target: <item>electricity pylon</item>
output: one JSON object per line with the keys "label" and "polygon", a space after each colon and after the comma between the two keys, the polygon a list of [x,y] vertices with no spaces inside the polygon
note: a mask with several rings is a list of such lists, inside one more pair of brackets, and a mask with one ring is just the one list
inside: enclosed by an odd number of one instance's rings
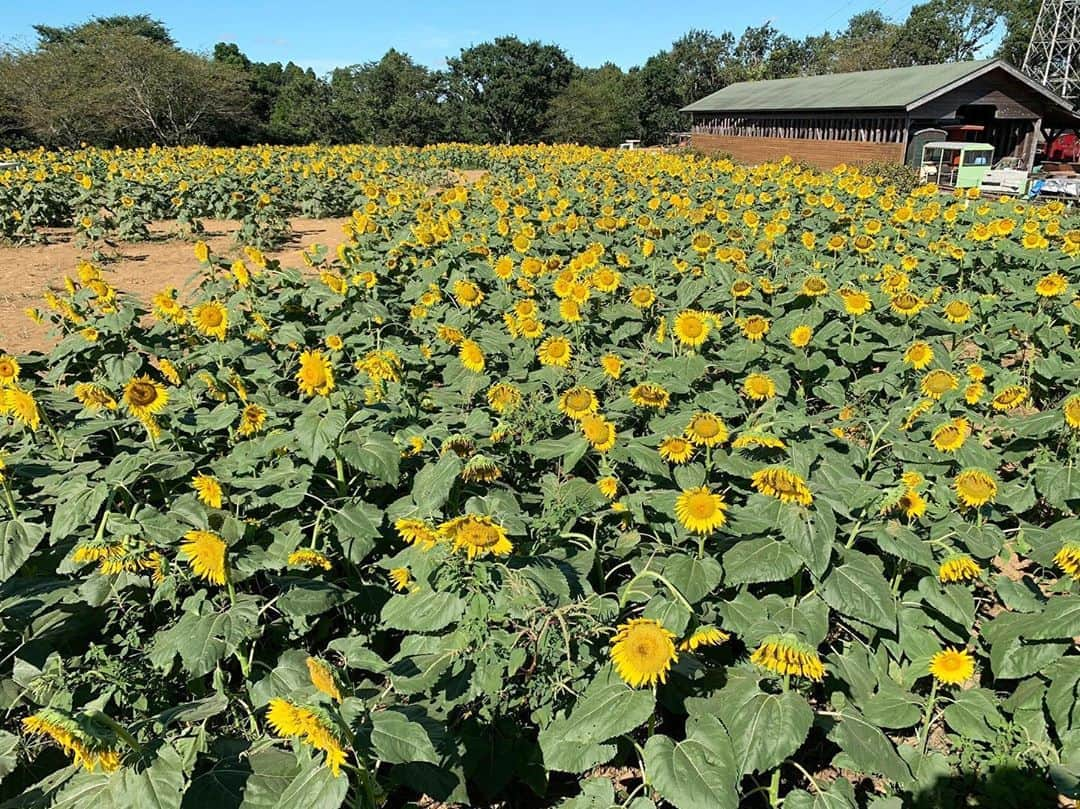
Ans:
{"label": "electricity pylon", "polygon": [[1074,105],[1080,100],[1080,25],[1080,0],[1042,0],[1039,12],[1023,62],[1022,71]]}

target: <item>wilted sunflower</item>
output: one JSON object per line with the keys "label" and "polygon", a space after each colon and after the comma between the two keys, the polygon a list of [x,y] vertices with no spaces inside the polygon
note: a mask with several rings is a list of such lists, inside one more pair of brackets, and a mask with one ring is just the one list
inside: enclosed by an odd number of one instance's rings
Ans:
{"label": "wilted sunflower", "polygon": [[192,477],[192,485],[195,490],[200,501],[214,509],[220,509],[222,506],[223,491],[219,481],[214,476],[200,473]]}
{"label": "wilted sunflower", "polygon": [[931,434],[931,440],[936,449],[942,452],[956,452],[962,447],[971,430],[970,422],[964,418],[957,418],[938,425]]}
{"label": "wilted sunflower", "polygon": [[454,518],[439,525],[438,530],[439,534],[453,544],[454,550],[464,550],[470,560],[490,554],[498,556],[508,555],[514,547],[507,537],[506,529],[489,516],[481,516],[468,514]]}
{"label": "wilted sunflower", "polygon": [[979,507],[991,502],[996,498],[997,490],[997,483],[995,477],[982,469],[970,468],[962,471],[954,478],[953,486],[958,500],[964,507]]}
{"label": "wilted sunflower", "polygon": [[296,376],[300,391],[307,396],[321,395],[326,396],[335,388],[333,369],[328,359],[324,357],[320,350],[302,352],[300,356],[300,368]]}
{"label": "wilted sunflower", "polygon": [[146,375],[130,379],[125,387],[123,397],[125,406],[132,416],[144,422],[150,420],[164,409],[169,399],[169,394],[167,389]]}
{"label": "wilted sunflower", "polygon": [[439,540],[437,529],[424,520],[409,518],[400,518],[394,524],[395,529],[403,540],[411,544],[417,545],[427,550],[433,547]]}
{"label": "wilted sunflower", "polygon": [[187,560],[196,576],[214,584],[222,585],[226,583],[227,574],[225,558],[226,544],[218,535],[212,532],[200,530],[194,530],[185,534],[185,540],[180,547],[180,554]]}
{"label": "wilted sunflower", "polygon": [[26,734],[50,739],[72,758],[73,766],[92,772],[99,768],[106,773],[114,772],[122,765],[115,730],[85,714],[73,714],[59,709],[46,707],[39,710],[34,714],[22,720],[22,727]]}
{"label": "wilted sunflower", "polygon": [[287,564],[291,567],[320,568],[328,572],[332,567],[331,560],[320,552],[310,548],[301,548],[290,553],[287,559]]}
{"label": "wilted sunflower", "polygon": [[679,659],[673,640],[675,636],[654,619],[635,618],[619,626],[611,641],[612,647],[610,653],[616,672],[620,678],[633,687],[651,686],[665,682],[672,664]]}
{"label": "wilted sunflower", "polygon": [[572,419],[578,420],[591,413],[597,412],[598,401],[593,391],[589,388],[582,386],[576,386],[564,392],[559,399],[559,410]]}
{"label": "wilted sunflower", "polygon": [[240,423],[237,429],[238,434],[245,437],[258,433],[264,428],[267,417],[267,410],[256,404],[247,404],[241,412]]}
{"label": "wilted sunflower", "polygon": [[970,679],[974,673],[974,659],[970,653],[950,647],[935,654],[931,659],[929,666],[929,672],[938,683],[949,685],[959,685]]}
{"label": "wilted sunflower", "polygon": [[721,494],[712,492],[708,487],[704,486],[683,491],[676,501],[675,514],[680,523],[690,532],[703,535],[711,533],[725,524],[728,505]]}
{"label": "wilted sunflower", "polygon": [[692,457],[694,450],[693,445],[687,440],[681,437],[667,436],[662,441],[659,447],[659,453],[664,460],[678,464],[686,463]]}
{"label": "wilted sunflower", "polygon": [[891,298],[890,305],[891,309],[896,313],[905,317],[911,317],[917,314],[926,306],[926,302],[920,297],[910,292],[902,292]]}
{"label": "wilted sunflower", "polygon": [[569,365],[573,352],[570,342],[565,337],[554,336],[546,339],[538,346],[537,357],[542,365],[565,368]]}
{"label": "wilted sunflower", "polygon": [[814,275],[806,278],[803,282],[801,289],[801,294],[810,297],[818,297],[827,294],[829,290],[829,284],[822,276]]}
{"label": "wilted sunflower", "polygon": [[759,373],[752,373],[743,381],[742,390],[745,396],[755,401],[764,401],[773,398],[776,394],[776,387],[775,383],[769,376]]}
{"label": "wilted sunflower", "polygon": [[470,482],[482,482],[489,483],[498,480],[501,476],[501,470],[494,460],[482,454],[476,454],[467,461],[460,474],[463,481]]}
{"label": "wilted sunflower", "polygon": [[816,651],[790,635],[773,635],[765,638],[750,657],[751,662],[777,674],[800,676],[819,682],[824,678],[825,668]]}
{"label": "wilted sunflower", "polygon": [[334,722],[320,710],[298,706],[280,698],[274,698],[268,703],[267,722],[279,737],[295,736],[326,755],[325,762],[335,777],[340,776],[341,767],[346,762],[346,753],[344,744],[337,734]]}
{"label": "wilted sunflower", "polygon": [[813,502],[813,496],[804,479],[795,472],[785,466],[770,466],[753,473],[751,480],[753,486],[759,493],[776,498],[786,503],[797,503],[801,505],[808,506]]}
{"label": "wilted sunflower", "polygon": [[702,345],[708,337],[710,326],[708,319],[699,312],[688,310],[678,314],[675,319],[673,332],[682,345],[696,348]]}
{"label": "wilted sunflower", "polygon": [[499,414],[510,411],[514,409],[522,403],[522,397],[520,391],[515,387],[507,383],[498,383],[490,388],[487,393],[487,398],[490,406]]}
{"label": "wilted sunflower", "polygon": [[680,643],[678,647],[679,651],[694,651],[700,647],[720,645],[730,639],[730,634],[723,631],[714,626],[700,626],[688,637]]}
{"label": "wilted sunflower", "polygon": [[1003,389],[992,398],[990,403],[992,408],[999,411],[1006,411],[1020,406],[1028,398],[1029,392],[1028,388],[1020,385],[1012,385]]}
{"label": "wilted sunflower", "polygon": [[978,578],[982,572],[982,568],[968,555],[964,554],[950,557],[942,562],[939,567],[938,576],[939,580],[944,583],[952,583],[972,581]]}
{"label": "wilted sunflower", "polygon": [[228,324],[228,314],[226,308],[215,300],[198,305],[192,310],[191,321],[197,331],[220,340],[225,340]]}
{"label": "wilted sunflower", "polygon": [[725,442],[728,438],[728,430],[723,421],[712,413],[700,412],[693,416],[683,434],[693,445],[710,447]]}
{"label": "wilted sunflower", "polygon": [[652,383],[642,383],[633,387],[629,393],[629,397],[636,406],[661,410],[666,409],[670,401],[670,393],[660,385]]}

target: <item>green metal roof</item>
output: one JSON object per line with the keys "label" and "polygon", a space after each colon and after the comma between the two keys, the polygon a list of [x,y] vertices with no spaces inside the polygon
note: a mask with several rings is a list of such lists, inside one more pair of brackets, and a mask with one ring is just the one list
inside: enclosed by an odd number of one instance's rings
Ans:
{"label": "green metal roof", "polygon": [[[749,82],[740,82],[728,86],[683,108],[687,112],[810,110],[870,108],[875,109],[907,109],[917,101],[996,63],[1016,75],[1021,74],[999,59],[983,60]],[[1050,92],[1040,87],[1048,95],[1056,99]]]}

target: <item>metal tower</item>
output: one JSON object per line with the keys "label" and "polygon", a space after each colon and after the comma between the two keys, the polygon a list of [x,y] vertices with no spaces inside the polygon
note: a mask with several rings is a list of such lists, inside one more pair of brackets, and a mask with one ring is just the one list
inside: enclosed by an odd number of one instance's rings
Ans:
{"label": "metal tower", "polygon": [[1042,0],[1037,18],[1022,66],[1024,72],[1074,105],[1080,100],[1080,0]]}

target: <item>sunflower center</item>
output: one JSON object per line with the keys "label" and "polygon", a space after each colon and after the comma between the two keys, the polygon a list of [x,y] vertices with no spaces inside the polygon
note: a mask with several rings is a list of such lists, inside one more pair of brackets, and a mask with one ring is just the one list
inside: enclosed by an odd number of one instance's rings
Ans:
{"label": "sunflower center", "polygon": [[705,519],[714,515],[716,511],[716,507],[712,497],[707,494],[698,494],[693,496],[688,504],[689,510],[694,517],[698,519]]}
{"label": "sunflower center", "polygon": [[699,418],[694,420],[692,427],[693,432],[698,436],[702,438],[711,438],[716,436],[719,432],[719,424],[714,419],[708,418]]}
{"label": "sunflower center", "polygon": [[323,368],[316,364],[310,364],[301,369],[301,375],[304,381],[307,385],[315,387],[322,386],[326,381],[326,376]]}
{"label": "sunflower center", "polygon": [[560,358],[566,355],[566,347],[561,343],[551,343],[548,348],[548,354],[554,358]]}
{"label": "sunflower center", "polygon": [[0,360],[0,377],[7,378],[12,378],[15,374],[14,369],[10,361],[6,360]]}
{"label": "sunflower center", "polygon": [[209,327],[215,327],[221,324],[222,320],[222,312],[216,307],[201,310],[199,318],[202,324]]}
{"label": "sunflower center", "polygon": [[591,404],[591,398],[585,391],[572,391],[567,396],[566,403],[569,409],[576,410],[584,410],[589,408]]}
{"label": "sunflower center", "polygon": [[132,384],[128,391],[128,398],[135,406],[145,407],[150,405],[158,399],[158,393],[156,388],[152,383],[139,381]]}
{"label": "sunflower center", "polygon": [[492,527],[479,523],[472,523],[462,528],[459,534],[460,540],[465,543],[474,547],[481,548],[491,547],[497,543],[499,539],[498,533]]}

